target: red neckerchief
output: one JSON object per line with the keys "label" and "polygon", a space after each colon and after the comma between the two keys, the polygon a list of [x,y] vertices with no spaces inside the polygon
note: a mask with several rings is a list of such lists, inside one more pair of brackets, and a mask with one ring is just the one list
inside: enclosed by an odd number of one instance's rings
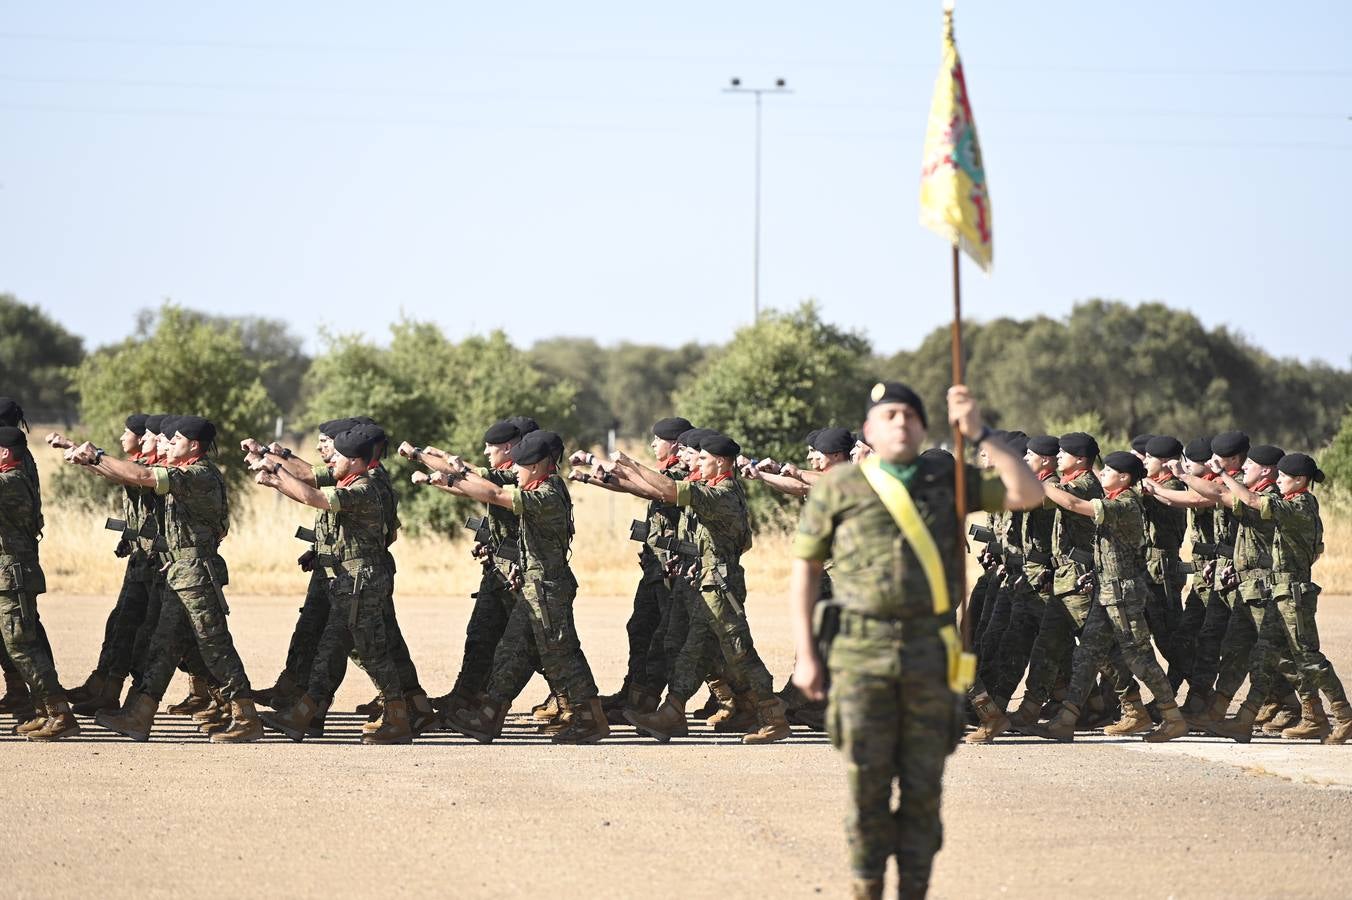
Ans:
{"label": "red neckerchief", "polygon": [[366,470],[368,472],[375,471],[381,467],[381,460],[377,459],[371,462],[368,466]]}
{"label": "red neckerchief", "polygon": [[366,471],[360,471],[349,475],[337,481],[337,486],[343,488],[349,487],[358,479],[363,475],[366,474]]}
{"label": "red neckerchief", "polygon": [[1048,480],[1051,476],[1055,474],[1055,469],[1048,469],[1037,473],[1038,480],[1044,482]]}
{"label": "red neckerchief", "polygon": [[660,462],[660,471],[666,471],[679,462],[679,457],[674,454],[667,457]]}
{"label": "red neckerchief", "polygon": [[501,463],[493,468],[497,471],[504,471],[510,469],[514,464],[510,459]]}
{"label": "red neckerchief", "polygon": [[203,458],[203,454],[198,455],[177,462],[169,463],[170,466],[178,468],[185,468],[200,462]]}
{"label": "red neckerchief", "polygon": [[1304,488],[1283,494],[1283,499],[1287,500],[1291,500],[1300,495],[1308,492],[1308,488]]}
{"label": "red neckerchief", "polygon": [[142,453],[138,450],[132,453],[127,457],[128,461],[136,463],[140,463],[143,457]]}
{"label": "red neckerchief", "polygon": [[1172,474],[1168,469],[1163,469],[1156,475],[1151,477],[1151,480],[1161,485],[1172,479]]}
{"label": "red neckerchief", "polygon": [[1265,478],[1256,485],[1248,490],[1252,493],[1260,493],[1264,491],[1275,484],[1275,479],[1269,478]]}
{"label": "red neckerchief", "polygon": [[4,463],[0,463],[0,473],[12,471],[21,467],[22,461],[19,457],[15,456],[8,462]]}
{"label": "red neckerchief", "polygon": [[1071,482],[1089,471],[1089,467],[1083,467],[1066,473],[1062,476],[1063,482]]}
{"label": "red neckerchief", "polygon": [[1129,487],[1124,487],[1111,491],[1106,492],[1105,499],[1109,501],[1115,500],[1124,493],[1130,489]]}
{"label": "red neckerchief", "polygon": [[547,473],[543,476],[528,483],[521,488],[522,491],[530,491],[539,487],[547,481],[555,472],[556,470]]}
{"label": "red neckerchief", "polygon": [[685,479],[690,482],[694,482],[703,481],[702,473],[698,470],[695,470]]}
{"label": "red neckerchief", "polygon": [[1201,476],[1204,480],[1211,481],[1215,481],[1220,477],[1219,474],[1209,470],[1208,470]]}
{"label": "red neckerchief", "polygon": [[1229,474],[1232,478],[1236,478],[1238,480],[1242,478],[1243,470],[1242,468],[1238,469],[1232,470],[1227,470],[1227,474]]}
{"label": "red neckerchief", "polygon": [[727,472],[716,476],[711,479],[707,480],[706,484],[710,487],[716,486],[728,478],[732,477],[732,472]]}

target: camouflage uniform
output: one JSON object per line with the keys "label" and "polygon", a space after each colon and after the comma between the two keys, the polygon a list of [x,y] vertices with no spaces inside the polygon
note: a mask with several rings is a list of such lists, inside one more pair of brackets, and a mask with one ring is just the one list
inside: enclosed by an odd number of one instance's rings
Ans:
{"label": "camouflage uniform", "polygon": [[[938,612],[922,564],[859,466],[839,466],[826,473],[812,488],[800,520],[794,548],[796,557],[818,561],[834,557],[834,601],[841,609],[839,633],[831,645],[828,662],[832,680],[827,718],[831,742],[846,756],[852,804],[846,822],[853,872],[857,879],[882,879],[889,856],[897,859],[902,896],[923,896],[943,835],[940,808],[943,769],[961,731],[958,697],[950,687],[948,650],[940,632],[955,623],[952,609]],[[906,486],[939,551],[950,598],[957,598],[962,561],[955,549],[960,525],[955,514],[952,464],[922,456],[908,466],[883,466],[883,470]],[[998,477],[967,467],[972,511],[1002,508],[1005,491]],[[892,808],[894,783],[900,785],[899,806]]]}
{"label": "camouflage uniform", "polygon": [[[1052,597],[1053,568],[1052,539],[1055,512],[1045,507],[1023,512],[1020,519],[1021,576],[1017,578],[1013,590],[1010,623],[996,649],[993,670],[988,686],[992,696],[1007,701],[1017,687],[1028,665],[1046,608]],[[1052,472],[1043,483],[1060,484],[1057,475]]]}
{"label": "camouflage uniform", "polygon": [[[1211,595],[1197,640],[1197,651],[1192,669],[1191,686],[1210,691],[1216,683],[1222,660],[1222,646],[1230,630],[1230,622],[1238,595],[1237,588],[1225,585],[1224,578],[1227,567],[1233,566],[1239,522],[1230,509],[1217,506],[1196,511],[1210,514],[1215,549],[1214,566],[1209,584],[1204,585]],[[1235,471],[1230,475],[1242,478],[1242,473]],[[1205,517],[1199,527],[1205,528]]]}
{"label": "camouflage uniform", "polygon": [[668,692],[684,700],[692,696],[711,670],[719,670],[735,694],[752,694],[759,700],[769,699],[773,690],[772,678],[754,646],[745,611],[746,587],[740,557],[752,544],[749,515],[741,482],[733,474],[711,481],[677,481],[676,506],[688,507],[694,516],[682,519],[681,539],[698,545],[700,560],[686,568],[673,587],[673,602],[684,602],[690,622],[686,637],[672,669]]}
{"label": "camouflage uniform", "polygon": [[330,578],[327,587],[329,610],[324,630],[319,640],[306,694],[320,702],[331,700],[344,671],[347,655],[353,652],[386,701],[403,697],[400,673],[392,657],[387,621],[393,586],[393,576],[387,559],[388,533],[387,496],[369,471],[338,485],[321,488],[331,507],[331,553],[316,560]]}
{"label": "camouflage uniform", "polygon": [[158,534],[162,500],[153,490],[125,485],[121,512],[127,528],[134,537],[123,537],[117,552],[126,554],[126,567],[118,599],[106,622],[103,642],[95,672],[105,678],[124,679],[130,672],[133,665],[137,635],[146,619],[151,593],[157,589],[158,567],[154,553],[154,537],[141,537],[142,527],[148,522],[153,526],[154,534]]}
{"label": "camouflage uniform", "polygon": [[[1208,565],[1214,566],[1216,558],[1215,508],[1195,508],[1188,510],[1188,539],[1191,546],[1191,561],[1194,567],[1180,622],[1180,632],[1183,636],[1190,689],[1195,689],[1205,679],[1198,676],[1198,672],[1210,672],[1212,682],[1218,663],[1219,641],[1210,639],[1204,644],[1201,639],[1207,617],[1228,619],[1229,611],[1213,587],[1213,582],[1205,577]],[[1223,627],[1212,626],[1207,635],[1223,634]]]}
{"label": "camouflage uniform", "polygon": [[[669,622],[673,592],[668,580],[664,552],[656,548],[657,539],[677,536],[680,513],[678,507],[651,500],[647,509],[648,534],[639,553],[642,575],[635,592],[633,612],[626,625],[629,651],[625,682],[655,696],[660,696],[665,686],[667,665],[663,621]],[[673,457],[663,462],[659,470],[674,481],[683,481],[689,476],[689,470]]]}
{"label": "camouflage uniform", "polygon": [[[1272,566],[1272,546],[1276,525],[1272,519],[1264,519],[1260,513],[1239,502],[1224,512],[1236,523],[1233,570],[1239,581],[1238,588],[1222,591],[1230,606],[1230,616],[1220,651],[1220,663],[1215,689],[1219,693],[1232,697],[1244,683],[1249,671],[1251,653],[1257,641],[1257,621],[1251,603],[1262,600],[1261,592]],[[1280,495],[1275,484],[1268,484],[1257,492],[1264,496]],[[1218,572],[1218,580],[1224,573]]]}
{"label": "camouflage uniform", "polygon": [[1095,534],[1094,548],[1097,583],[1096,600],[1084,625],[1081,641],[1074,654],[1072,680],[1067,692],[1067,704],[1082,707],[1101,665],[1115,641],[1130,669],[1150,691],[1157,702],[1173,700],[1173,689],[1155,657],[1145,611],[1149,591],[1146,576],[1144,511],[1139,494],[1133,489],[1126,489],[1116,497],[1093,499]]}
{"label": "camouflage uniform", "polygon": [[494,656],[493,667],[486,692],[490,700],[505,709],[520,694],[535,671],[542,670],[551,690],[576,709],[599,694],[575,627],[572,607],[578,586],[569,564],[570,546],[574,532],[571,497],[563,479],[556,472],[535,483],[507,490],[512,496],[513,510],[520,520],[519,545],[521,553],[523,585],[509,615],[507,624]]}
{"label": "camouflage uniform", "polygon": [[[661,617],[649,651],[644,684],[670,685],[675,665],[688,636],[691,625],[689,602],[693,593],[683,575],[668,576],[666,584],[669,598],[661,612]],[[678,539],[695,533],[698,526],[691,508],[677,509],[672,535]],[[665,554],[667,563],[675,567],[689,566],[689,560],[682,560],[674,554]],[[693,484],[702,480],[698,471],[690,473],[684,480]]]}
{"label": "camouflage uniform", "polygon": [[164,497],[164,537],[168,550],[159,554],[166,566],[163,593],[158,621],[147,652],[148,660],[140,690],[159,702],[179,662],[190,649],[197,649],[200,663],[220,687],[221,696],[228,701],[249,696],[249,682],[225,621],[229,611],[221,589],[228,583],[228,570],[217,548],[229,525],[226,486],[219,470],[204,457],[181,467],[154,466],[155,494]]}
{"label": "camouflage uniform", "polygon": [[994,574],[991,601],[987,603],[978,635],[974,636],[973,644],[978,660],[978,677],[982,683],[981,690],[986,690],[985,682],[999,683],[999,648],[1008,630],[1017,598],[1023,591],[1022,550],[1023,512],[1011,512],[992,517],[998,535],[998,547],[994,548],[1000,561]]}
{"label": "camouflage uniform", "polygon": [[[1183,576],[1179,570],[1180,563],[1179,554],[1187,527],[1186,511],[1166,505],[1148,494],[1142,493],[1146,527],[1146,572],[1149,591],[1145,611],[1147,623],[1161,654],[1168,664],[1169,681],[1175,690],[1188,677],[1192,654],[1181,628],[1182,607],[1181,598]],[[1157,483],[1166,490],[1183,491],[1186,486],[1171,476]]]}
{"label": "camouflage uniform", "polygon": [[[495,652],[506,628],[515,597],[511,580],[518,575],[512,562],[495,556],[483,556],[482,561],[482,575],[477,591],[471,596],[474,602],[466,629],[461,668],[450,694],[472,699],[484,691],[491,675]],[[519,521],[515,512],[494,504],[487,504],[487,516],[494,546],[512,548],[519,547]],[[496,469],[478,468],[475,473],[500,486],[514,486],[517,482],[513,468],[508,464]]]}
{"label": "camouflage uniform", "polygon": [[[36,597],[45,591],[45,578],[39,562],[38,543],[42,525],[40,494],[37,484],[28,474],[28,465],[21,464],[0,471],[0,630],[5,658],[27,685],[34,702],[40,704],[47,698],[62,694],[51,652],[37,616]],[[31,456],[24,454],[23,463],[31,464]]]}

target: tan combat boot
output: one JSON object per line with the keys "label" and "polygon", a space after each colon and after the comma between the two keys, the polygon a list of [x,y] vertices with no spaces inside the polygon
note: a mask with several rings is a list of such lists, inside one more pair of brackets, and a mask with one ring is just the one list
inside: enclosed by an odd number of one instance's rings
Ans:
{"label": "tan combat boot", "polygon": [[1231,739],[1241,743],[1251,743],[1254,723],[1259,709],[1247,701],[1238,708],[1235,717],[1205,723],[1206,729],[1210,734]]}
{"label": "tan combat boot", "polygon": [[321,705],[307,694],[303,694],[288,710],[263,713],[259,716],[265,725],[284,734],[293,741],[301,742],[307,735],[309,725],[321,709]]}
{"label": "tan combat boot", "polygon": [[755,745],[766,744],[783,740],[790,736],[791,728],[785,716],[785,705],[782,699],[773,695],[768,698],[757,701],[755,707],[759,724],[757,728],[743,735],[741,743]]}
{"label": "tan combat boot", "polygon": [[82,702],[76,702],[68,698],[74,712],[81,715],[94,715],[98,712],[105,709],[116,710],[120,708],[122,691],[126,677],[107,677],[102,680],[102,691],[99,695],[91,697]]}
{"label": "tan combat boot", "polygon": [[405,695],[409,713],[409,726],[412,732],[416,736],[436,726],[439,722],[438,716],[425,692],[421,690],[416,690]]}
{"label": "tan combat boot", "polygon": [[1298,724],[1282,731],[1282,737],[1288,739],[1322,739],[1330,734],[1332,730],[1322,705],[1322,701],[1317,696],[1311,701],[1302,701],[1302,718]]}
{"label": "tan combat boot", "polygon": [[1105,735],[1121,736],[1147,732],[1153,728],[1154,724],[1145,706],[1142,702],[1139,693],[1134,692],[1123,699],[1121,708],[1122,712],[1121,718],[1114,724],[1106,726],[1103,730]]}
{"label": "tan combat boot", "polygon": [[90,673],[83,684],[66,692],[67,702],[74,707],[93,698],[101,697],[103,692],[103,684],[106,678],[96,670]]}
{"label": "tan combat boot", "polygon": [[302,688],[284,670],[277,678],[273,686],[260,690],[253,691],[253,699],[256,704],[270,707],[276,710],[285,709],[294,704],[302,692]]}
{"label": "tan combat boot", "polygon": [[568,726],[554,735],[551,739],[553,743],[564,744],[591,744],[599,742],[609,735],[610,728],[606,713],[604,712],[600,698],[592,698],[582,705],[572,707],[572,714]]}
{"label": "tan combat boot", "polygon": [[1333,702],[1330,706],[1333,722],[1332,730],[1322,741],[1326,744],[1342,744],[1352,740],[1352,706],[1345,700]]}
{"label": "tan combat boot", "polygon": [[1049,722],[1044,725],[1034,725],[1026,732],[1043,738],[1060,742],[1073,742],[1075,735],[1075,728],[1081,712],[1078,706],[1068,701],[1063,701],[1055,717]]}
{"label": "tan combat boot", "polygon": [[851,900],[883,900],[884,879],[864,879],[856,878],[852,880],[851,892]]}
{"label": "tan combat boot", "polygon": [[979,719],[979,724],[976,730],[965,736],[964,741],[970,744],[979,744],[992,743],[995,738],[1009,729],[1010,721],[1000,706],[987,693],[983,692],[972,698],[972,705]]}
{"label": "tan combat boot", "polygon": [[1265,735],[1276,736],[1280,735],[1282,731],[1299,723],[1301,719],[1302,713],[1299,700],[1295,699],[1287,704],[1282,705],[1272,719],[1262,725],[1262,731]]}
{"label": "tan combat boot", "polygon": [[1213,691],[1206,709],[1199,714],[1186,720],[1191,730],[1206,732],[1210,723],[1223,719],[1227,714],[1233,696],[1219,691]]}
{"label": "tan combat boot", "polygon": [[20,735],[26,735],[42,728],[48,715],[45,705],[39,701],[35,701],[33,708],[34,712],[32,716],[20,722],[12,728],[12,733]]}
{"label": "tan combat boot", "polygon": [[128,697],[128,705],[121,711],[103,710],[96,715],[95,720],[101,726],[122,734],[138,742],[147,742],[159,703],[148,694],[138,692]]}
{"label": "tan combat boot", "polygon": [[1210,702],[1210,689],[1196,686],[1189,682],[1188,694],[1184,702],[1181,706],[1181,712],[1190,723],[1204,713]]}
{"label": "tan combat boot", "polygon": [[542,703],[538,704],[531,709],[531,716],[537,720],[550,721],[554,719],[559,715],[560,709],[560,704],[558,696],[551,692]]}
{"label": "tan combat boot", "polygon": [[693,714],[694,719],[708,720],[722,709],[730,709],[733,702],[733,693],[729,685],[721,679],[714,678],[708,681],[710,693],[708,699],[704,705]]}
{"label": "tan combat boot", "polygon": [[26,712],[34,708],[28,685],[18,673],[5,671],[4,675],[5,693],[0,699],[0,713],[15,713]]}
{"label": "tan combat boot", "polygon": [[246,698],[237,697],[230,702],[229,728],[211,734],[209,741],[219,743],[237,743],[259,741],[263,736],[263,728],[253,700]]}
{"label": "tan combat boot", "polygon": [[645,714],[655,711],[660,704],[661,698],[641,687],[634,686],[630,689],[627,700],[620,708],[607,710],[607,720],[610,725],[623,725],[628,724],[623,714],[627,710]]}
{"label": "tan combat boot", "polygon": [[1160,699],[1157,704],[1157,708],[1161,716],[1161,721],[1155,729],[1143,737],[1144,741],[1154,743],[1164,742],[1186,736],[1189,731],[1189,727],[1177,705],[1172,699]]}
{"label": "tan combat boot", "polygon": [[685,713],[686,699],[668,692],[667,698],[654,712],[646,714],[625,710],[625,719],[639,731],[664,743],[669,741],[671,737],[683,737],[688,735],[688,724]]}
{"label": "tan combat boot", "polygon": [[1254,723],[1256,727],[1262,727],[1272,720],[1284,707],[1298,707],[1299,702],[1293,691],[1288,686],[1282,694],[1270,690],[1267,700],[1259,709]]}
{"label": "tan combat boot", "polygon": [[498,704],[486,695],[478,706],[471,709],[457,710],[445,720],[447,727],[451,730],[472,738],[481,743],[490,743],[501,735],[503,726],[509,707],[508,703]]}
{"label": "tan combat boot", "polygon": [[731,705],[721,707],[719,711],[708,718],[707,722],[716,733],[744,733],[755,728],[759,722],[756,699],[750,692],[734,695]]}
{"label": "tan combat boot", "polygon": [[549,735],[556,735],[566,730],[572,721],[574,710],[569,700],[560,694],[557,698],[558,713],[552,718],[541,723],[537,728],[537,733]]}
{"label": "tan combat boot", "polygon": [[206,677],[194,675],[189,675],[189,693],[184,699],[166,708],[166,713],[177,715],[191,715],[205,710],[212,702],[212,697]]}
{"label": "tan combat boot", "polygon": [[28,741],[43,742],[54,741],[80,734],[81,729],[71,710],[70,706],[65,698],[55,699],[49,697],[44,703],[46,716],[41,727],[25,734]]}
{"label": "tan combat boot", "polygon": [[1015,712],[1009,716],[1009,730],[1021,733],[1027,733],[1027,729],[1037,724],[1041,707],[1033,699],[1025,697]]}
{"label": "tan combat boot", "polygon": [[413,732],[410,726],[408,706],[406,699],[400,698],[384,700],[381,725],[375,732],[363,735],[361,739],[362,744],[382,745],[411,744],[413,740]]}

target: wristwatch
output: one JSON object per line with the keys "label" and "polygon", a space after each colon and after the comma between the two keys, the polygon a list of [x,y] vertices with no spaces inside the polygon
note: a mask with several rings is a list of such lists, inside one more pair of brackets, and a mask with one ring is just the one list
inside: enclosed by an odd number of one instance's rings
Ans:
{"label": "wristwatch", "polygon": [[978,436],[973,441],[973,447],[978,446],[990,437],[994,432],[988,425],[983,425],[982,429]]}

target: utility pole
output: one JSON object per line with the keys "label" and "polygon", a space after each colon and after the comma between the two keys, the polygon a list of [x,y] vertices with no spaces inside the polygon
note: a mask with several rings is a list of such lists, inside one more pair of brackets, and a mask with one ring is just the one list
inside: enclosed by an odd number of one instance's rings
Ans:
{"label": "utility pole", "polygon": [[753,324],[759,320],[760,298],[760,242],[761,220],[761,167],[762,145],[762,95],[767,94],[791,94],[791,90],[787,89],[785,79],[777,78],[773,87],[748,87],[743,85],[739,77],[732,77],[730,81],[730,87],[722,89],[724,93],[737,94],[750,94],[754,96],[755,116],[755,161],[754,194],[753,281]]}

